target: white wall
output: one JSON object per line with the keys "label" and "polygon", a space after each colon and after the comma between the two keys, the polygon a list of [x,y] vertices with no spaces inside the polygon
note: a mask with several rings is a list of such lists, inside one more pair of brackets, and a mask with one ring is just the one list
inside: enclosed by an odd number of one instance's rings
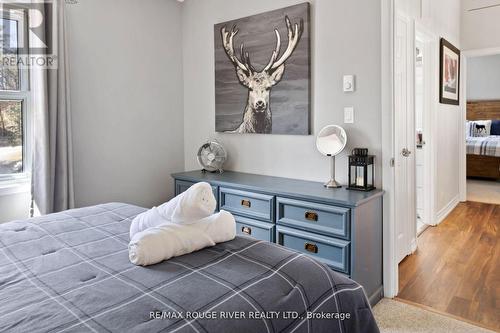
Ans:
{"label": "white wall", "polygon": [[183,113],[181,29],[181,6],[177,1],[154,0],[85,0],[67,6],[69,51],[71,75],[71,98],[74,152],[76,205],[83,206],[112,201],[119,201],[149,206],[165,201],[174,193],[170,173],[184,169],[183,152]]}
{"label": "white wall", "polygon": [[[461,158],[461,154],[459,148],[459,141],[464,128],[461,122],[461,110],[459,106],[439,104],[436,111],[437,115],[434,129],[437,163],[435,177],[436,184],[435,203],[435,214],[439,216],[443,211],[457,200],[459,195],[459,182],[460,178],[459,169]],[[460,49],[460,15],[461,7],[460,0],[424,0],[428,9],[427,13],[424,12],[422,23],[435,33],[438,36],[446,39]],[[435,73],[438,77],[440,73]]]}
{"label": "white wall", "polygon": [[462,0],[461,44],[463,50],[494,48],[500,47],[500,6],[493,7],[477,10],[473,10],[481,7],[500,4],[500,0]]}
{"label": "white wall", "polygon": [[467,82],[467,100],[496,100],[500,99],[500,55],[494,55],[490,56],[486,56],[467,58],[467,74],[466,78]]}
{"label": "white wall", "polygon": [[0,189],[0,223],[8,222],[8,221],[24,219],[29,217],[31,194],[30,195],[29,185],[24,185],[14,189],[4,188]]}
{"label": "white wall", "polygon": [[[338,177],[345,184],[347,177],[347,154],[354,146],[368,147],[377,157],[377,186],[381,183],[380,161],[381,145],[381,1],[352,0],[348,1],[316,0],[311,2],[312,26],[312,116],[313,134],[317,134],[322,127],[328,124],[337,124],[345,127],[348,135],[348,147],[336,164]],[[325,181],[329,176],[329,160],[318,153],[315,147],[315,136],[235,135],[215,133],[214,72],[214,24],[303,2],[305,0],[210,0],[188,0],[184,3],[183,14],[184,88],[185,163],[186,169],[197,169],[196,154],[198,147],[209,138],[216,138],[224,144],[230,156],[225,168],[232,170],[312,180]],[[354,94],[343,94],[342,89],[342,74],[356,74],[357,90]],[[343,124],[343,106],[355,106],[355,123],[351,125]]]}
{"label": "white wall", "polygon": [[[435,173],[436,190],[435,197],[435,215],[439,216],[448,207],[456,201],[459,195],[459,178],[460,180],[459,168],[461,157],[459,149],[459,141],[463,128],[461,120],[460,106],[456,106],[443,104],[438,104],[434,131],[437,162]],[[460,13],[461,7],[460,0],[442,0],[438,1],[428,0],[424,0],[424,6],[428,11],[424,11],[423,16],[422,23],[438,36],[446,39],[460,49]],[[439,77],[439,72],[435,74]]]}

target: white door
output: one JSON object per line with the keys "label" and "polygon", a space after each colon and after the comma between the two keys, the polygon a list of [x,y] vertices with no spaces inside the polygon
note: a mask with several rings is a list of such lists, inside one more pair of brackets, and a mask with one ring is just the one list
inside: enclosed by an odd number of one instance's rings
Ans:
{"label": "white door", "polygon": [[416,42],[416,50],[417,54],[416,58],[415,75],[415,132],[417,136],[417,143],[415,152],[416,166],[416,201],[417,223],[417,232],[423,229],[428,221],[426,221],[425,198],[426,192],[424,172],[426,165],[425,156],[426,148],[426,129],[424,125],[425,97],[425,78],[424,67],[428,59],[425,56],[424,51],[425,45],[417,37]]}
{"label": "white door", "polygon": [[413,27],[410,20],[402,14],[397,13],[396,17],[395,32],[395,66],[394,70],[395,78],[394,86],[395,104],[395,116],[394,120],[395,130],[395,182],[396,204],[395,208],[396,230],[396,257],[399,262],[416,249],[416,234],[415,157],[414,84],[414,38]]}
{"label": "white door", "polygon": [[434,161],[434,149],[432,132],[435,121],[435,100],[438,98],[435,92],[438,88],[435,75],[437,64],[438,55],[436,50],[438,50],[438,38],[418,24],[415,25],[416,47],[421,53],[416,59],[415,80],[415,124],[417,132],[421,132],[422,143],[417,138],[416,153],[416,187],[417,232],[419,233],[425,229],[426,225],[433,225],[434,221],[432,217],[434,194],[434,188],[433,183],[434,175],[433,171]]}

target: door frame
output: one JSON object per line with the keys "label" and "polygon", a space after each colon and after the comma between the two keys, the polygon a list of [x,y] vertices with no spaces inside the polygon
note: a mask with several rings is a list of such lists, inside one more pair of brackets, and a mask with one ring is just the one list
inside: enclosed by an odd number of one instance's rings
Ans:
{"label": "door frame", "polygon": [[395,0],[382,0],[381,5],[381,88],[382,122],[382,178],[383,190],[385,191],[383,203],[383,271],[384,297],[392,298],[396,296],[398,292],[398,266],[396,263],[396,252],[395,247],[396,241],[395,220],[394,169],[393,161],[394,155],[394,47],[395,4]]}
{"label": "door frame", "polygon": [[[383,235],[384,239],[383,246],[383,267],[384,297],[394,298],[399,292],[399,264],[396,251],[397,238],[396,229],[395,207],[397,203],[395,192],[395,173],[394,160],[396,152],[395,147],[395,89],[394,85],[395,63],[395,47],[394,42],[395,34],[396,12],[395,0],[381,0],[381,27],[382,31],[381,46],[381,82],[382,126],[382,178],[383,188],[385,192],[383,204]],[[429,199],[431,203],[431,215],[435,220],[434,203],[434,184],[432,180],[432,195]],[[435,166],[436,157],[432,156],[431,161],[433,166],[431,170],[433,179],[436,173]],[[435,53],[439,53],[439,38],[434,35],[435,41]],[[433,108],[437,110],[438,101],[434,97]],[[435,56],[435,64],[439,65],[439,57]],[[434,95],[439,87],[436,79]],[[434,75],[438,77],[438,68],[436,66]],[[419,25],[422,30],[430,31]],[[429,139],[432,141],[433,132]],[[433,155],[437,149],[433,149]]]}
{"label": "door frame", "polygon": [[[461,67],[460,71],[461,81],[460,101],[461,107],[461,123],[465,125],[467,108],[467,64],[468,58],[493,55],[500,55],[500,47],[495,47],[491,48],[463,50],[461,53]],[[466,164],[466,135],[465,130],[459,131],[459,151],[461,155],[459,170],[459,200],[463,202],[467,201],[467,187]]]}
{"label": "door frame", "polygon": [[384,296],[388,298],[393,298],[397,296],[399,289],[399,273],[398,268],[399,262],[397,256],[397,241],[395,208],[396,204],[395,185],[395,156],[396,152],[395,137],[395,79],[395,48],[396,0],[382,0],[381,7],[381,86],[382,122],[382,178],[383,190],[385,191],[383,203],[383,272]]}

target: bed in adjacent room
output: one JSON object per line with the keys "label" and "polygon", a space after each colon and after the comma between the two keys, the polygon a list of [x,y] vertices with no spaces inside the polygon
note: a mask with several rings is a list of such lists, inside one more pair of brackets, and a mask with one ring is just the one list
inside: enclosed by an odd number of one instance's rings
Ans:
{"label": "bed in adjacent room", "polygon": [[378,332],[370,307],[361,286],[305,255],[267,242],[244,237],[151,266],[142,267],[131,264],[128,256],[129,230],[131,219],[146,209],[126,204],[114,203],[68,211],[37,218],[0,225],[0,331],[21,332],[284,332]]}
{"label": "bed in adjacent room", "polygon": [[467,137],[467,154],[472,155],[483,156],[496,157],[500,157],[500,135],[491,135],[484,137]]}
{"label": "bed in adjacent room", "polygon": [[500,101],[468,101],[467,106],[466,143],[467,161],[467,178],[480,178],[500,180]]}

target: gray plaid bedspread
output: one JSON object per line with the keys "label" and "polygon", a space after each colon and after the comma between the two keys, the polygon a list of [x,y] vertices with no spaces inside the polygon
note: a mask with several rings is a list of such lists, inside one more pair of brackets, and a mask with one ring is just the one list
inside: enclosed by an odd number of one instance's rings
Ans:
{"label": "gray plaid bedspread", "polygon": [[472,155],[480,155],[496,157],[500,157],[500,136],[488,136],[486,137],[471,137],[467,138],[467,154]]}
{"label": "gray plaid bedspread", "polygon": [[125,204],[113,203],[54,214],[43,217],[0,225],[0,332],[263,332],[379,332],[362,288],[352,281],[335,273],[323,265],[303,255],[276,245],[241,237],[229,242],[145,268],[132,265],[128,259],[129,226],[132,218],[146,209]]}

